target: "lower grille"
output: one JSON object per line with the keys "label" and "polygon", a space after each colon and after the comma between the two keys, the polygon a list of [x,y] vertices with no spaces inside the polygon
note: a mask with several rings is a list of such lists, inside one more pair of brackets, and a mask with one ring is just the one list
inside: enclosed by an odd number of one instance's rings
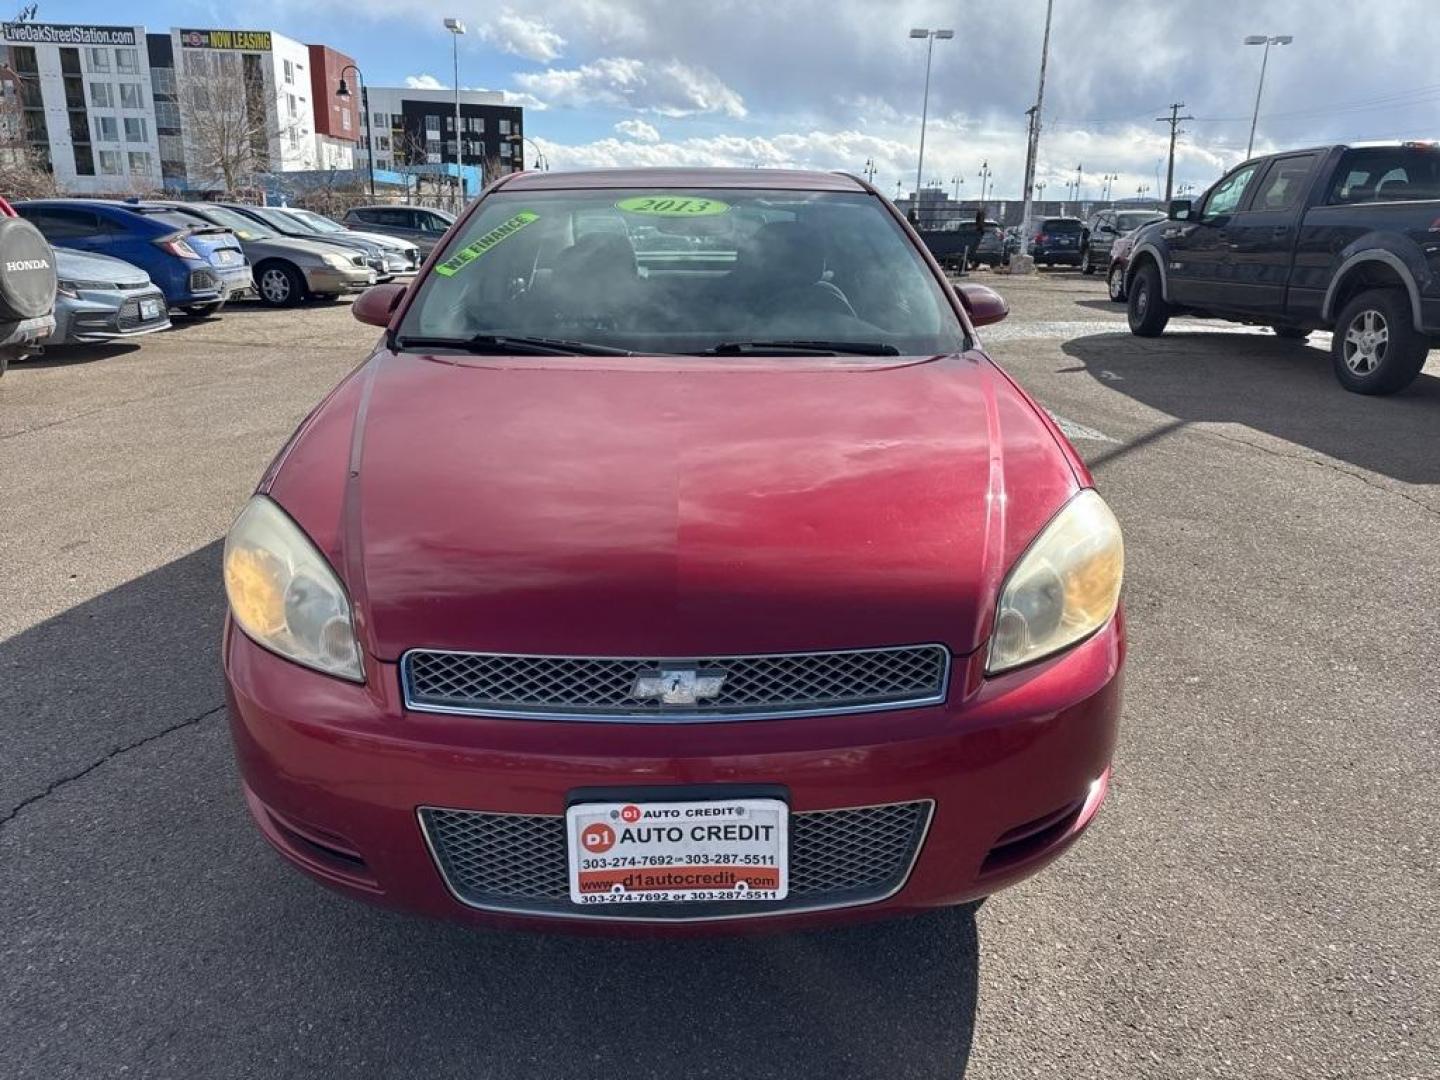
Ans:
{"label": "lower grille", "polygon": [[695,903],[667,902],[615,905],[601,912],[569,901],[565,818],[561,816],[513,815],[422,807],[419,820],[448,889],[465,905],[496,911],[567,917],[680,921],[851,906],[876,902],[898,892],[908,876],[931,818],[933,802],[918,801],[869,807],[792,813],[789,818],[789,893],[784,901]]}
{"label": "lower grille", "polygon": [[[708,657],[687,659],[539,656],[411,650],[402,658],[401,669],[406,706],[416,710],[563,719],[672,720],[716,720],[811,715],[935,704],[944,700],[950,653],[939,644],[827,652]],[[667,693],[677,676],[689,694]]]}
{"label": "lower grille", "polygon": [[116,329],[123,332],[144,328],[146,326],[158,324],[164,320],[166,312],[162,297],[158,294],[153,298],[160,301],[159,314],[148,319],[143,318],[141,314],[140,298],[128,299],[122,304],[116,316]]}

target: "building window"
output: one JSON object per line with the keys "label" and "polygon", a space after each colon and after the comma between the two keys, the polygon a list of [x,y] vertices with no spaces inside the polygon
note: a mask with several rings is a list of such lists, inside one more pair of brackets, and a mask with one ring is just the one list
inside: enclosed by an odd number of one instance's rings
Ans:
{"label": "building window", "polygon": [[96,141],[115,142],[119,141],[117,118],[108,116],[96,116]]}
{"label": "building window", "polygon": [[287,109],[289,117],[293,119],[298,116],[297,101],[295,95],[291,94],[286,94],[287,104]]}
{"label": "building window", "polygon": [[87,55],[89,70],[96,72],[107,72],[111,71],[110,50],[105,48],[92,47],[87,49]]}
{"label": "building window", "polygon": [[151,155],[147,152],[138,152],[130,151],[128,155],[129,172],[133,176],[149,176],[151,169]]}
{"label": "building window", "polygon": [[377,135],[375,139],[376,149],[379,151],[384,151],[388,152],[390,149],[390,140],[388,136],[382,135]]}
{"label": "building window", "polygon": [[[433,137],[437,137],[440,129],[440,121],[438,115],[431,114],[425,116],[425,129],[427,134],[427,138]],[[434,132],[434,136],[430,135]]]}
{"label": "building window", "polygon": [[292,61],[287,59],[283,61],[284,83],[293,85],[294,81],[294,65]]}
{"label": "building window", "polygon": [[158,128],[173,129],[178,130],[181,126],[181,116],[178,102],[162,102],[158,101],[154,103],[155,116]]}
{"label": "building window", "polygon": [[153,91],[157,95],[172,95],[176,94],[175,72],[173,67],[151,67],[151,82]]}
{"label": "building window", "polygon": [[103,175],[120,175],[121,171],[120,151],[102,149],[98,152],[100,172]]}
{"label": "building window", "polygon": [[483,117],[469,117],[470,131],[475,134],[483,135],[485,131],[485,121]]}
{"label": "building window", "polygon": [[138,50],[133,48],[120,48],[115,50],[117,63],[117,71],[121,73],[135,74],[139,72],[138,59]]}
{"label": "building window", "polygon": [[511,122],[507,119],[500,119],[498,122],[499,135],[506,136],[510,135]]}
{"label": "building window", "polygon": [[342,107],[341,112],[341,122],[342,130],[347,131],[351,130],[351,114],[348,107]]}
{"label": "building window", "polygon": [[158,141],[162,163],[184,161],[184,146],[183,139],[177,135],[160,135]]}
{"label": "building window", "polygon": [[120,88],[121,107],[125,109],[145,109],[144,96],[140,84],[132,83],[121,83]]}
{"label": "building window", "polygon": [[83,176],[95,176],[95,166],[91,147],[87,144],[73,146],[76,174]]}
{"label": "building window", "polygon": [[112,84],[105,82],[90,82],[91,104],[97,107],[114,108],[114,96]]}
{"label": "building window", "polygon": [[125,142],[143,143],[148,141],[146,123],[145,118],[127,117],[124,120]]}
{"label": "building window", "polygon": [[512,146],[509,142],[500,144],[500,156],[504,159],[509,159],[512,155]]}

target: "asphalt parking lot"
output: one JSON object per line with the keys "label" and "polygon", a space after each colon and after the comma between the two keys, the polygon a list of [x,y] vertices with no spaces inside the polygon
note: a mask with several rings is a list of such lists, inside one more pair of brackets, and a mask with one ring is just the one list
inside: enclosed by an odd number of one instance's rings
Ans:
{"label": "asphalt parking lot", "polygon": [[1126,530],[1131,644],[1125,714],[1110,803],[1081,845],[1044,874],[978,908],[838,931],[734,940],[659,942],[487,933],[374,910],[327,892],[280,863],[252,827],[239,798],[221,693],[219,549],[224,531],[285,436],[376,336],[335,303],[287,313],[240,307],[123,348],[58,353],[13,367],[0,384],[0,1076],[11,1077],[977,1077],[1435,1077],[1440,1074],[1440,738],[1440,353],[1408,392],[1381,400],[1346,394],[1333,379],[1321,334],[1306,347],[1256,330],[1178,320],[1160,341],[1132,339],[1101,281],[1059,271],[1024,280],[976,274],[1011,300],[1011,319],[983,333],[990,350],[1069,430]]}

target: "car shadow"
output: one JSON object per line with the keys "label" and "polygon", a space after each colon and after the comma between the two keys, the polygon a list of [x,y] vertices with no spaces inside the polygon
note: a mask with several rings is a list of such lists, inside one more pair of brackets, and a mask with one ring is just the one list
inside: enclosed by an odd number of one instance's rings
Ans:
{"label": "car shadow", "polygon": [[1126,333],[1107,332],[1069,339],[1061,348],[1108,388],[1184,422],[1200,421],[1239,424],[1383,476],[1411,484],[1440,484],[1440,454],[1435,453],[1435,437],[1440,423],[1440,378],[1424,373],[1406,390],[1390,397],[1371,397],[1347,392],[1335,381],[1327,348],[1263,335],[1176,331],[1149,340]]}
{"label": "car shadow", "polygon": [[[1106,299],[1086,299],[1073,301],[1076,306],[1109,313],[1121,317],[1125,316],[1127,309],[1124,302],[1116,302]],[[1098,284],[1104,289],[1106,279],[1102,277],[1097,277]]]}
{"label": "car shadow", "polygon": [[[93,1075],[99,1061],[145,1075],[350,1075],[608,1078],[771,1077],[793,1080],[898,1076],[955,1080],[967,1071],[976,1020],[979,950],[975,910],[967,907],[834,930],[678,940],[497,932],[400,914],[338,896],[285,865],[258,835],[242,803],[222,707],[219,638],[224,613],[218,541],[0,641],[0,874],[7,882],[0,920],[0,955],[13,948],[7,991],[45,1007],[22,1011],[7,1031],[7,1066],[21,1075]],[[84,1040],[55,1038],[65,1029],[87,1032]]]}
{"label": "car shadow", "polygon": [[43,353],[18,361],[18,365],[37,369],[80,365],[125,356],[139,351],[140,344],[136,341],[96,344],[82,344],[47,346]]}

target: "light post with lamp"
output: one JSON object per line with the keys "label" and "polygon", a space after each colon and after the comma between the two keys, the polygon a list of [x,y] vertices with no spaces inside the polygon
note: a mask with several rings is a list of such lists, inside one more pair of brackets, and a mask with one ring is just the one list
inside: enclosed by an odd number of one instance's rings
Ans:
{"label": "light post with lamp", "polygon": [[950,29],[929,29],[917,28],[910,30],[909,37],[913,39],[927,39],[927,49],[926,72],[922,105],[922,118],[916,174],[916,205],[912,211],[912,220],[918,220],[919,193],[922,186],[923,164],[926,123],[928,115],[928,99],[933,51],[933,44],[936,39],[947,40],[954,38],[954,31]]}
{"label": "light post with lamp", "polygon": [[354,71],[361,95],[361,105],[365,118],[365,127],[367,146],[367,160],[370,196],[373,201],[376,197],[374,170],[374,161],[375,147],[371,122],[371,115],[368,103],[368,95],[360,69],[352,62],[341,69],[336,95],[340,101],[350,101],[351,95],[345,77],[346,71]]}
{"label": "light post with lamp", "polygon": [[464,23],[458,19],[447,17],[443,20],[444,26],[452,35],[455,107],[454,116],[457,173],[456,178],[457,189],[460,191],[462,204],[464,199],[463,160],[463,143],[461,113],[461,93],[458,72],[458,38],[466,33]]}
{"label": "light post with lamp", "polygon": [[1247,160],[1251,155],[1263,89],[1269,49],[1272,45],[1287,45],[1293,42],[1293,35],[1248,35],[1243,40],[1244,45],[1263,45],[1262,67],[1258,84],[1252,121],[1246,154]]}

